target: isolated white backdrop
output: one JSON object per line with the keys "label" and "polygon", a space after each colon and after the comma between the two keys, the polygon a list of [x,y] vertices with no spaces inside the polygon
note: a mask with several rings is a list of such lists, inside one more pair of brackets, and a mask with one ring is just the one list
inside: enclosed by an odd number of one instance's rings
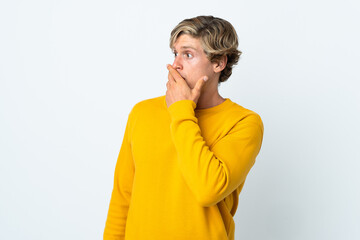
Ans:
{"label": "isolated white backdrop", "polygon": [[235,239],[274,239],[278,240],[301,239],[360,239],[359,140],[360,129],[359,66],[359,4],[355,1],[318,1],[314,0],[294,1],[279,0],[269,1],[127,1],[103,0],[94,1],[76,0],[40,1],[0,0],[0,235],[0,239],[101,239],[112,189],[114,168],[121,143],[128,114],[134,104],[141,100],[165,94],[167,77],[166,64],[172,62],[173,57],[168,46],[170,31],[182,19],[199,15],[212,15],[228,19],[237,29],[243,54],[230,79],[220,86],[220,94],[261,114],[265,127],[263,147],[241,193],[239,206],[235,218],[236,224]]}

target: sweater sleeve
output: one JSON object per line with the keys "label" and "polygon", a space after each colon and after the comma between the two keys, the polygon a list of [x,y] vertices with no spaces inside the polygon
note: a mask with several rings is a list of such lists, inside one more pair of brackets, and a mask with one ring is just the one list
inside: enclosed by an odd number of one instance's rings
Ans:
{"label": "sweater sleeve", "polygon": [[247,175],[254,163],[255,159],[261,148],[263,133],[263,127],[261,119],[256,113],[249,114],[243,118],[234,126],[230,126],[231,130],[210,149],[202,137],[200,128],[194,110],[196,106],[195,102],[191,100],[182,100],[176,102],[169,106],[168,110],[171,117],[170,131],[178,156],[178,163],[183,176],[188,186],[201,206],[208,207],[216,204],[230,194],[245,181]]}
{"label": "sweater sleeve", "polygon": [[121,240],[125,239],[125,230],[129,206],[131,197],[133,181],[135,171],[135,167],[133,161],[131,150],[130,138],[131,126],[131,114],[130,112],[128,119],[122,143],[115,168],[113,189],[112,193],[106,222],[103,237],[104,240]]}

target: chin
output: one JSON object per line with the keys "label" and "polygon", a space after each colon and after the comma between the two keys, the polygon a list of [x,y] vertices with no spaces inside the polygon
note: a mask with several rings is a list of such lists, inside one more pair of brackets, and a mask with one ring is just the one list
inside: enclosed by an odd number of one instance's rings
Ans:
{"label": "chin", "polygon": [[195,87],[195,82],[194,84],[192,83],[188,83],[190,82],[186,81],[189,87],[192,89]]}

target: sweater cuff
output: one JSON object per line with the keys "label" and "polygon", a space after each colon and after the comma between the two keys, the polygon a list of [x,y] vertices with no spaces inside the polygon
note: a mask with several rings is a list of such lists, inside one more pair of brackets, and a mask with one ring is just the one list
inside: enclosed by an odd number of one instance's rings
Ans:
{"label": "sweater cuff", "polygon": [[196,107],[196,105],[194,101],[192,100],[181,100],[175,102],[168,107],[168,111],[170,115],[172,120],[179,119],[186,119],[195,116],[194,110]]}

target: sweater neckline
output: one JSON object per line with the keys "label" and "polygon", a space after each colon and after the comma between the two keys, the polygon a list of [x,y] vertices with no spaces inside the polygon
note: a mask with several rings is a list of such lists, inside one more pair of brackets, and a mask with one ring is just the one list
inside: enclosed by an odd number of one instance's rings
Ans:
{"label": "sweater neckline", "polygon": [[195,109],[195,112],[201,114],[210,113],[214,113],[222,110],[227,108],[227,107],[231,105],[232,102],[231,101],[229,98],[223,98],[226,100],[221,103],[215,106],[208,108],[199,109]]}
{"label": "sweater neckline", "polygon": [[[228,98],[223,98],[226,100],[221,103],[215,106],[209,108],[197,109],[195,108],[194,110],[196,114],[201,114],[199,115],[210,113],[215,113],[219,111],[223,110],[230,106],[232,103],[232,101]],[[163,103],[166,108],[167,108],[165,97],[166,97],[164,94],[163,99]]]}

